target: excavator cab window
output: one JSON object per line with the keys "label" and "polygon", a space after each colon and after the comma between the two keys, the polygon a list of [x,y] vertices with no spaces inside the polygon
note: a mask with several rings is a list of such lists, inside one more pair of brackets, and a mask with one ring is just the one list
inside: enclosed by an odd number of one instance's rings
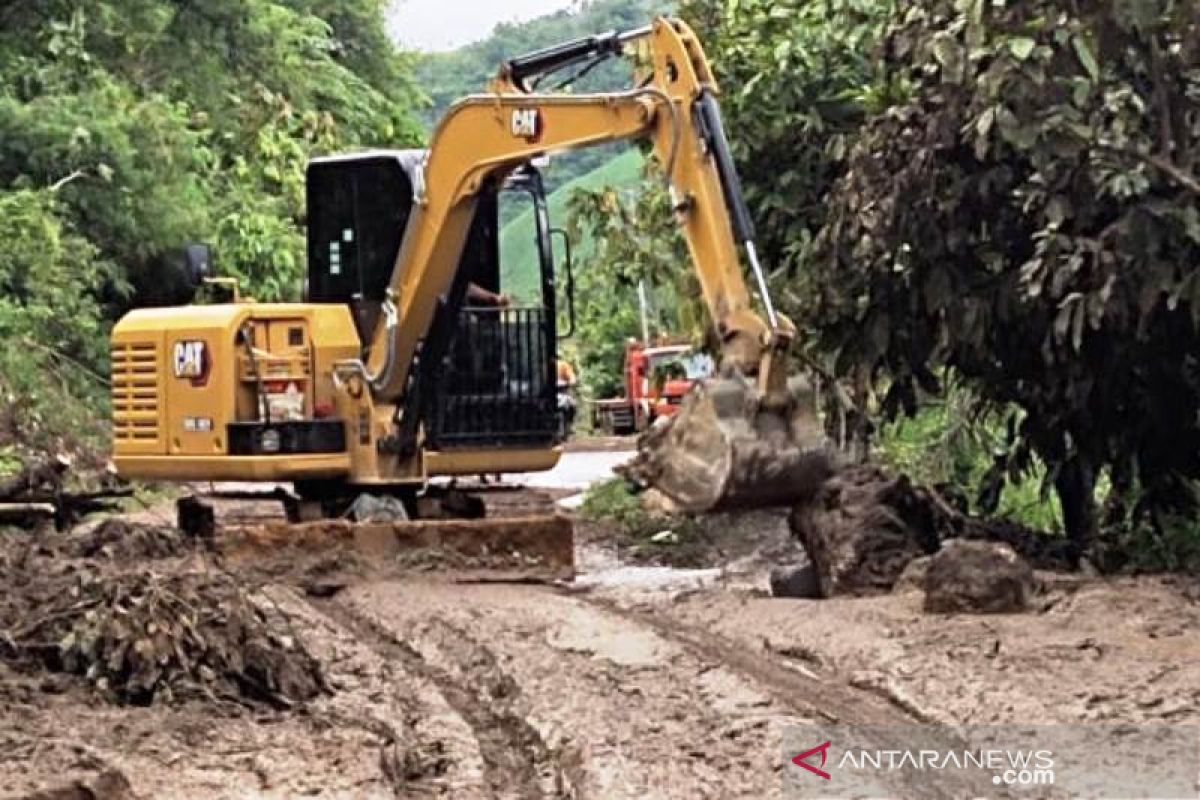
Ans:
{"label": "excavator cab window", "polygon": [[420,151],[398,151],[347,155],[316,159],[309,163],[306,178],[307,202],[308,300],[321,303],[349,303],[362,341],[370,340],[414,201],[414,172],[420,165]]}
{"label": "excavator cab window", "polygon": [[475,220],[461,261],[452,298],[461,295],[452,343],[426,413],[426,429],[429,445],[436,449],[489,446],[546,446],[559,436],[556,372],[556,344],[554,272],[547,207],[540,173],[528,166],[480,193]]}

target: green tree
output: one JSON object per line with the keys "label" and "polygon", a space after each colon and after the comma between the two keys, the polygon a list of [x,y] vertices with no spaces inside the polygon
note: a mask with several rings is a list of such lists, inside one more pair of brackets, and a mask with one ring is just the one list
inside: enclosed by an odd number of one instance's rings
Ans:
{"label": "green tree", "polygon": [[865,373],[885,390],[884,410],[892,414],[916,408],[919,389],[937,390],[932,371],[946,364],[986,403],[1020,408],[1009,424],[1008,454],[995,473],[1023,471],[1034,453],[1048,466],[1048,480],[1060,496],[1067,532],[1083,546],[1099,528],[1094,500],[1097,477],[1107,469],[1118,497],[1138,490],[1143,509],[1168,510],[1192,502],[1186,481],[1200,476],[1200,371],[1196,359],[1200,318],[1200,183],[1195,176],[1200,130],[1196,123],[1200,85],[1200,10],[1194,3],[1039,0],[1016,4],[930,0],[904,4],[888,37],[887,68],[912,91],[911,99],[870,121],[855,149],[848,172],[828,198],[829,216],[812,269],[808,320],[843,373]]}
{"label": "green tree", "polygon": [[889,18],[891,0],[741,0],[734,2],[683,0],[678,14],[694,27],[712,63],[722,92],[720,98],[729,138],[757,228],[760,252],[768,270],[778,274],[776,285],[786,295],[796,296],[791,282],[799,274],[812,241],[825,219],[825,194],[841,172],[848,144],[868,115],[887,105],[898,87],[884,78],[874,51]]}
{"label": "green tree", "polygon": [[51,0],[45,3],[0,5],[0,73],[7,88],[0,93],[0,184],[46,186],[66,174],[80,174],[61,194],[81,233],[124,269],[132,283],[150,299],[171,263],[167,255],[187,239],[215,238],[223,269],[244,279],[256,295],[275,299],[293,294],[302,272],[303,167],[309,155],[362,145],[409,145],[422,136],[413,110],[418,104],[407,59],[396,52],[383,33],[383,0],[336,3],[313,0],[213,0],[200,4],[178,4],[161,0],[129,0],[83,3],[72,0]]}
{"label": "green tree", "polygon": [[[396,51],[383,30],[384,0],[207,0],[190,4],[167,0],[49,0],[33,3],[0,0],[0,205],[4,210],[5,255],[0,256],[0,339],[6,345],[32,333],[46,334],[43,357],[22,352],[0,365],[0,382],[11,388],[19,376],[76,364],[78,374],[106,372],[106,324],[130,305],[177,301],[178,252],[187,241],[213,241],[221,271],[241,278],[248,292],[262,299],[297,298],[304,266],[304,167],[313,155],[365,146],[412,146],[423,138],[416,110],[424,100],[415,88],[410,57]],[[93,395],[80,394],[80,407],[95,408]],[[33,286],[33,275],[48,281],[44,287]],[[65,326],[79,331],[79,339],[66,335]],[[24,285],[5,275],[29,276]],[[68,394],[80,387],[62,384]]]}
{"label": "green tree", "polygon": [[0,191],[0,238],[6,245],[0,249],[0,343],[0,448],[17,440],[31,447],[59,452],[70,451],[99,441],[104,425],[94,412],[105,407],[104,378],[95,372],[106,355],[104,323],[95,297],[105,282],[118,280],[116,266],[99,258],[96,248],[71,228],[55,189]]}
{"label": "green tree", "polygon": [[[506,59],[576,38],[617,30],[636,28],[648,24],[656,15],[668,12],[675,3],[662,0],[587,0],[577,6],[523,22],[498,24],[487,38],[449,52],[421,54],[417,62],[418,83],[432,100],[424,115],[426,124],[432,128],[453,102],[469,94],[483,92]],[[586,149],[556,156],[550,169],[545,172],[547,191],[553,191],[574,179],[593,171],[621,152],[621,144]],[[577,92],[625,90],[633,85],[632,62],[627,59],[610,59],[580,78],[568,90]],[[579,67],[572,67],[548,77],[539,88],[551,89],[574,73]]]}
{"label": "green tree", "polygon": [[581,299],[578,310],[577,354],[582,368],[582,380],[592,397],[609,397],[622,393],[625,341],[642,336],[638,283],[644,281],[648,288],[651,334],[690,338],[700,344],[709,325],[693,299],[700,295],[694,272],[686,267],[688,256],[661,183],[661,175],[650,162],[641,186],[630,188],[609,187],[575,191],[568,202],[570,234],[575,241],[589,241],[593,244],[576,266],[577,296]]}

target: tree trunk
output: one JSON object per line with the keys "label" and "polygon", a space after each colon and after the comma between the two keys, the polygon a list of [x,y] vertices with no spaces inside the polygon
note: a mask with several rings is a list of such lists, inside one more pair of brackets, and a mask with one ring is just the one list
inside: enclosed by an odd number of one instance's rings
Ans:
{"label": "tree trunk", "polygon": [[1076,558],[1084,554],[1098,535],[1097,509],[1094,496],[1096,480],[1095,470],[1089,463],[1077,457],[1063,464],[1055,481],[1055,487],[1061,503],[1065,530],[1073,546]]}

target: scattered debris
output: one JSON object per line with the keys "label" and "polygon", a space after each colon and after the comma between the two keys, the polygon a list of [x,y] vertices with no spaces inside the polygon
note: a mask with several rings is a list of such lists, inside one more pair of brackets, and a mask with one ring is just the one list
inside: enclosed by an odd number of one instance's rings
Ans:
{"label": "scattered debris", "polygon": [[27,528],[37,528],[55,518],[57,511],[56,507],[53,503],[9,502],[2,502],[0,506],[0,523]]}
{"label": "scattered debris", "polygon": [[62,490],[65,476],[72,463],[70,458],[61,455],[55,458],[35,464],[25,464],[17,474],[0,481],[0,500],[8,501],[28,498],[33,495],[54,495]]}
{"label": "scattered debris", "polygon": [[1079,560],[1067,539],[1049,537],[1010,521],[978,519],[962,512],[931,487],[913,484],[906,476],[892,477],[876,466],[864,465],[845,469],[823,485],[814,500],[795,505],[788,522],[816,568],[822,596],[879,594],[891,591],[908,591],[921,586],[921,564],[914,566],[908,576],[903,575],[913,561],[937,552],[945,540],[1001,543],[1038,568],[1052,570],[1070,569]]}
{"label": "scattered debris", "polygon": [[1031,566],[1006,543],[952,540],[945,543],[940,551],[931,558],[924,580],[925,594],[924,608],[927,612],[944,613],[958,612],[999,613],[1024,611],[1028,608],[1034,585],[1034,574]]}
{"label": "scattered debris", "polygon": [[125,774],[116,769],[106,769],[94,775],[75,780],[68,784],[57,788],[41,790],[25,795],[21,800],[137,800],[140,796],[134,790]]}
{"label": "scattered debris", "polygon": [[932,556],[927,555],[916,558],[909,562],[893,585],[892,592],[898,594],[916,592],[920,592],[924,590],[926,576]]}
{"label": "scattered debris", "polygon": [[67,538],[67,552],[76,558],[103,558],[111,560],[130,562],[140,559],[160,559],[183,555],[204,543],[187,535],[178,528],[162,525],[133,523],[118,517],[110,517],[81,535],[73,535]]}
{"label": "scattered debris", "polygon": [[285,708],[316,696],[325,686],[321,667],[292,630],[289,618],[262,598],[255,598],[234,578],[226,573],[206,570],[159,572],[143,567],[120,570],[79,562],[31,572],[14,568],[5,570],[6,592],[0,602],[0,656],[17,668],[41,668],[83,676],[102,694],[120,703],[143,705],[198,696]]}
{"label": "scattered debris", "polygon": [[26,464],[16,475],[0,480],[0,523],[25,528],[38,528],[52,520],[58,530],[64,530],[87,514],[95,512],[117,510],[115,499],[133,495],[130,488],[107,488],[96,491],[70,491],[64,486],[73,462],[69,457],[61,455],[36,464]]}

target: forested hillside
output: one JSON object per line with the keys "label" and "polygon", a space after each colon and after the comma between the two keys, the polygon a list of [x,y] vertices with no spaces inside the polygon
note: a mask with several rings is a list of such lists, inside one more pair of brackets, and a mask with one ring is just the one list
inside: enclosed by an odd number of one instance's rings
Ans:
{"label": "forested hillside", "polygon": [[107,325],[128,306],[169,300],[180,247],[192,239],[214,244],[222,274],[239,276],[248,292],[262,299],[297,297],[303,266],[303,167],[308,156],[363,144],[408,145],[423,138],[416,112],[419,100],[409,61],[395,50],[382,29],[383,0],[208,0],[202,3],[143,0],[0,2],[0,242],[0,393],[0,441],[64,447],[97,431],[104,420]]}
{"label": "forested hillside", "polygon": [[[486,39],[449,52],[422,54],[417,65],[417,74],[422,87],[431,98],[433,104],[427,111],[427,120],[436,120],[453,101],[467,94],[484,91],[488,81],[506,59],[568,40],[608,31],[640,27],[675,4],[662,0],[582,0],[577,6],[524,22],[499,24]],[[590,72],[574,86],[576,91],[585,92],[627,85],[632,71],[628,62],[613,60]]]}

